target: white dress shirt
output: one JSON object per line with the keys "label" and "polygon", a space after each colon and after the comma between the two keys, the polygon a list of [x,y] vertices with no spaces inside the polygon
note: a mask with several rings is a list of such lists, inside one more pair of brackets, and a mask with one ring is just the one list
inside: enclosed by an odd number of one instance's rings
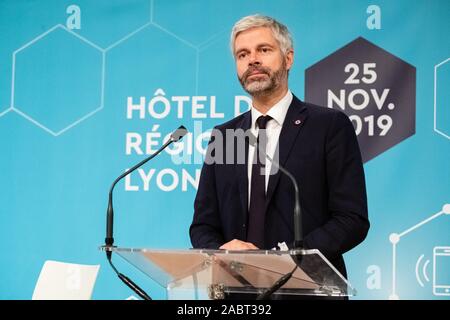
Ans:
{"label": "white dress shirt", "polygon": [[[283,123],[285,119],[288,109],[292,101],[293,96],[290,90],[288,90],[285,96],[277,103],[272,107],[269,110],[265,115],[272,117],[272,119],[268,121],[266,128],[267,139],[266,152],[272,159],[275,153]],[[248,160],[248,205],[250,205],[251,186],[252,168],[255,150],[255,146],[249,145]],[[256,138],[258,135],[258,129],[256,121],[259,117],[264,115],[251,105],[251,132]],[[265,169],[265,188],[267,193],[267,189],[270,176],[270,172],[272,163],[267,159]]]}

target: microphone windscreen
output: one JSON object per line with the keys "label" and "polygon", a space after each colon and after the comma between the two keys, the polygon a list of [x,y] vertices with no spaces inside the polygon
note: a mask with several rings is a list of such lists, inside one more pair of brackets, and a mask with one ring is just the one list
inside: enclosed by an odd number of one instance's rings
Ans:
{"label": "microphone windscreen", "polygon": [[184,136],[188,133],[188,130],[182,125],[172,133],[171,138],[174,142],[176,142],[178,141]]}

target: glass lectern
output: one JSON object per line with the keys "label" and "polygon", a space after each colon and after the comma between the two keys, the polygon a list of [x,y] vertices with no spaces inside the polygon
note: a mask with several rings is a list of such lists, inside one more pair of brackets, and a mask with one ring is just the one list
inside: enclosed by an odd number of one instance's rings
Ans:
{"label": "glass lectern", "polygon": [[348,282],[318,250],[289,250],[285,251],[267,250],[253,250],[239,251],[217,250],[161,250],[138,248],[102,247],[102,250],[109,250],[119,255],[148,276],[167,290],[168,299],[223,299],[227,293],[248,293],[259,294],[272,286],[284,275],[292,271],[297,263],[297,268],[290,279],[278,290],[273,294],[341,297],[354,295],[357,293]]}

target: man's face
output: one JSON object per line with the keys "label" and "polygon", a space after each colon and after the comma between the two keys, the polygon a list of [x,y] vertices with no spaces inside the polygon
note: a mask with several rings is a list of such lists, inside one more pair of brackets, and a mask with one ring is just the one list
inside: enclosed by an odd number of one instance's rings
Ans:
{"label": "man's face", "polygon": [[252,96],[257,96],[269,94],[280,88],[287,88],[287,71],[291,68],[293,60],[293,54],[292,50],[283,55],[278,42],[274,37],[270,28],[264,27],[256,27],[240,32],[235,39],[235,57],[238,77],[244,89]]}

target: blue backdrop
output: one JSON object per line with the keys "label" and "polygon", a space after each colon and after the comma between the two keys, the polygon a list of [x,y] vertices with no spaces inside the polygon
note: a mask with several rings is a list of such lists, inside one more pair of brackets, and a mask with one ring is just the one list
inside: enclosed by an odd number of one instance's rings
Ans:
{"label": "blue backdrop", "polygon": [[[48,259],[87,264],[101,264],[93,299],[125,299],[133,293],[118,280],[98,248],[104,241],[108,189],[114,178],[160,146],[165,135],[183,123],[194,134],[184,140],[183,148],[192,148],[191,163],[176,164],[167,151],[115,188],[115,241],[121,247],[190,248],[188,232],[201,162],[201,152],[208,138],[202,133],[246,110],[247,100],[236,78],[233,59],[229,50],[229,32],[235,21],[248,14],[261,13],[276,17],[290,28],[294,36],[295,60],[290,76],[290,88],[300,99],[320,100],[321,92],[310,94],[318,84],[305,82],[305,70],[321,63],[361,36],[370,56],[366,62],[359,49],[343,56],[359,63],[360,73],[357,79],[375,69],[383,87],[396,93],[384,116],[352,119],[356,128],[359,119],[362,129],[358,137],[363,149],[377,149],[365,162],[371,228],[366,241],[345,255],[350,281],[359,293],[354,299],[450,299],[450,293],[450,89],[450,2],[446,0],[418,1],[332,1],[255,1],[160,1],[156,0],[102,1],[25,1],[1,0],[0,5],[0,228],[2,253],[0,257],[0,299],[30,299],[43,262]],[[157,299],[165,299],[165,291],[124,261],[116,259],[119,269],[132,278]],[[408,80],[394,68],[384,70],[379,66],[387,55],[407,66],[412,75]],[[365,92],[373,93],[368,86],[353,94],[355,108],[344,109],[350,116],[364,105]],[[333,86],[340,81],[331,67],[317,69],[321,78],[333,77]],[[346,79],[354,69],[339,69]],[[401,128],[397,136],[389,136],[392,128]],[[377,110],[373,100],[364,111]],[[376,68],[368,63],[376,57]]]}

